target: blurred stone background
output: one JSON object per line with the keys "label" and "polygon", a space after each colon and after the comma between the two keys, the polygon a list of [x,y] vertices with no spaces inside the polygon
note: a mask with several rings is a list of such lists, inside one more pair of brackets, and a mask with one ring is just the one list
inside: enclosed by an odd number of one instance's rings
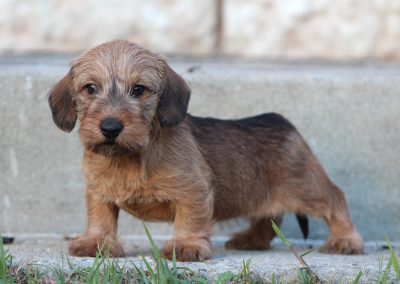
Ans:
{"label": "blurred stone background", "polygon": [[386,60],[400,60],[400,0],[251,0],[247,1],[239,0],[152,0],[148,1],[134,0],[28,0],[0,0],[0,52],[5,53],[36,52],[80,52],[103,42],[117,38],[122,38],[137,42],[146,47],[162,53],[192,56],[203,56],[218,55],[251,58],[259,58],[297,60],[317,59],[342,61],[371,59]]}

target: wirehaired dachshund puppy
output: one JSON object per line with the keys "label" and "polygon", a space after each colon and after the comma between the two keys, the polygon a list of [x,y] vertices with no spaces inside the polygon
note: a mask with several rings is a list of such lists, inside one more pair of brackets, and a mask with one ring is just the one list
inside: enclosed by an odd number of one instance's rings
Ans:
{"label": "wirehaired dachshund puppy", "polygon": [[174,223],[175,232],[173,238],[164,245],[163,255],[171,260],[175,248],[177,261],[201,261],[211,258],[210,236],[214,222],[245,216],[250,222],[250,228],[235,235],[226,243],[226,249],[267,250],[275,234],[271,227],[271,219],[280,224],[284,212],[294,212],[301,215],[323,218],[329,227],[330,235],[320,250],[327,253],[360,254],[363,250],[362,240],[352,224],[343,192],[330,180],[305,141],[293,125],[279,114],[269,113],[238,120],[225,120],[197,117],[187,114],[190,90],[184,80],[172,70],[163,57],[127,41],[117,40],[100,45],[85,53],[72,62],[70,72],[50,91],[49,102],[55,124],[64,131],[71,132],[78,119],[80,123],[79,134],[84,149],[83,170],[87,185],[86,192],[88,220],[86,232],[70,243],[69,253],[76,256],[94,256],[100,247],[107,246],[111,255],[116,257],[125,255],[123,249],[116,239],[118,213],[121,209],[144,221],[165,221]]}

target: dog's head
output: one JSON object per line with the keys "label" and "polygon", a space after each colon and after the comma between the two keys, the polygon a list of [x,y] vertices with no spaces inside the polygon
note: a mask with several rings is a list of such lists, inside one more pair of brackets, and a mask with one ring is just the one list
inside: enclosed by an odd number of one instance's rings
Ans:
{"label": "dog's head", "polygon": [[64,131],[69,132],[74,128],[77,118],[80,122],[79,132],[82,142],[87,149],[108,155],[141,151],[149,143],[152,134],[156,128],[171,128],[179,124],[185,118],[190,94],[190,90],[183,79],[173,71],[162,57],[127,41],[118,40],[103,44],[85,53],[72,62],[70,70],[66,76],[54,86],[49,95],[49,103],[55,124]]}

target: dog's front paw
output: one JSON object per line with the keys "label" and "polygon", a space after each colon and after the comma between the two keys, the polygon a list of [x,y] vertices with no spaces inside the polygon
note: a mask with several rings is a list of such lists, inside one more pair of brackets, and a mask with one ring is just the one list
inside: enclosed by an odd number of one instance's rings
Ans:
{"label": "dog's front paw", "polygon": [[329,237],[325,244],[318,250],[323,253],[336,254],[344,254],[348,255],[357,254],[363,254],[363,244],[362,240],[360,236],[357,232],[353,232],[350,236],[337,237],[337,236],[333,237],[333,236]]}
{"label": "dog's front paw", "polygon": [[173,256],[173,252],[175,248],[176,259],[179,261],[203,261],[209,259],[211,256],[211,250],[209,241],[204,239],[192,240],[193,241],[178,240],[174,239],[166,243],[163,249],[163,254],[167,259],[172,260]]}
{"label": "dog's front paw", "polygon": [[70,255],[82,257],[95,257],[97,252],[101,249],[103,255],[108,253],[110,257],[122,257],[125,255],[122,246],[115,240],[109,237],[89,236],[82,236],[70,242],[69,247],[69,251]]}

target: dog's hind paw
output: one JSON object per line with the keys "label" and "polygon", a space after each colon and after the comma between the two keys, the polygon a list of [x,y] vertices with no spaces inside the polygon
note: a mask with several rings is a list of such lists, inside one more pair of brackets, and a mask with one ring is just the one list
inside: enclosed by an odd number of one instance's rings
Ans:
{"label": "dog's hind paw", "polygon": [[343,254],[347,255],[358,254],[363,254],[363,244],[362,240],[360,236],[357,232],[353,232],[351,235],[342,237],[340,236],[330,236],[326,242],[319,250],[319,251],[323,253],[336,254]]}
{"label": "dog's hind paw", "polygon": [[225,248],[228,250],[265,250],[270,249],[270,245],[269,241],[264,238],[262,238],[258,236],[245,234],[241,234],[239,233],[225,243]]}

